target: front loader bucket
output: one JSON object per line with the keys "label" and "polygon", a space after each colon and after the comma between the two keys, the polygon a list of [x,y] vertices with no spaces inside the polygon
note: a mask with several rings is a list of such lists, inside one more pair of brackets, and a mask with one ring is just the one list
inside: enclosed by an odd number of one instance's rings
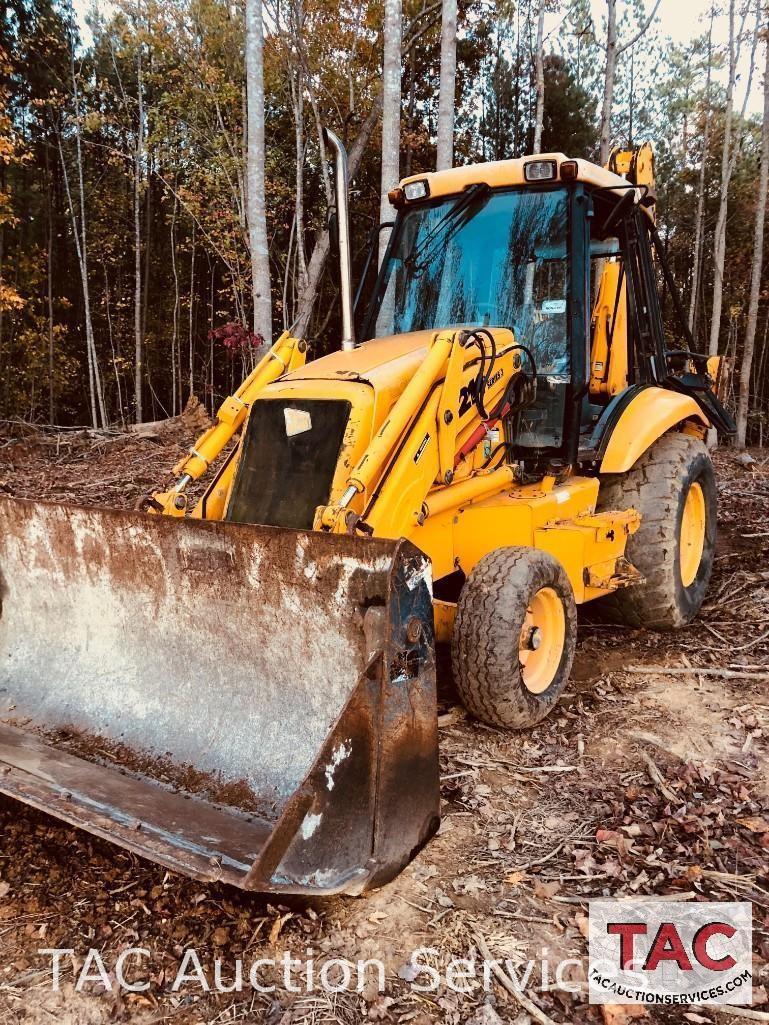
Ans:
{"label": "front loader bucket", "polygon": [[0,791],[182,873],[268,893],[358,893],[393,877],[436,830],[439,806],[433,628],[428,559],[411,544],[235,524],[169,518],[124,512],[0,499]]}

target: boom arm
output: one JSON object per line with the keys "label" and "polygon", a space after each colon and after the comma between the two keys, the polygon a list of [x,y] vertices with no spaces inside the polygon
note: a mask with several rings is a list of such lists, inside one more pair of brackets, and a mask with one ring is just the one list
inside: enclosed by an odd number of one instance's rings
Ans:
{"label": "boom arm", "polygon": [[[624,267],[615,261],[603,260],[591,318],[592,330],[591,368],[589,389],[592,399],[599,400],[605,396],[611,398],[625,390],[628,382],[628,334],[627,285]],[[656,198],[656,186],[653,149],[647,141],[639,147],[626,149],[618,147],[613,150],[605,167],[610,171],[625,177],[630,185],[643,187],[646,193],[641,201],[653,221]]]}
{"label": "boom arm", "polygon": [[318,508],[313,529],[339,533],[365,533],[383,537],[407,536],[412,528],[455,499],[469,500],[500,489],[514,480],[514,468],[504,461],[489,469],[476,461],[476,452],[483,437],[503,417],[529,403],[534,396],[535,376],[522,372],[522,349],[509,330],[508,329],[436,332],[424,361],[399,397],[366,450],[348,476],[346,489],[336,503]]}
{"label": "boom arm", "polygon": [[156,492],[142,500],[140,506],[143,510],[173,516],[185,516],[189,502],[184,492],[190,483],[202,477],[242,426],[252,403],[265,386],[305,363],[307,343],[285,331],[234,393],[223,401],[216,414],[216,422],[202,434],[186,456],[175,465],[172,471],[179,479],[173,487],[164,492]]}

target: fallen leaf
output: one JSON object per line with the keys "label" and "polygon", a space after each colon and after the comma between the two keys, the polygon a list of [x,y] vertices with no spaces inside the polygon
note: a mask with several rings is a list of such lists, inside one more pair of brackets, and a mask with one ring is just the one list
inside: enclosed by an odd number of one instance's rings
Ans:
{"label": "fallen leaf", "polygon": [[505,877],[505,882],[512,885],[517,885],[528,878],[526,871],[515,871]]}
{"label": "fallen leaf", "polygon": [[596,833],[596,839],[599,843],[612,847],[616,849],[621,859],[624,859],[632,848],[632,843],[618,831],[599,829]]}
{"label": "fallen leaf", "polygon": [[648,1017],[648,1011],[641,1005],[635,1005],[631,1004],[623,1005],[618,1005],[604,1004],[601,1008],[605,1025],[623,1025],[630,1020]]}
{"label": "fallen leaf", "polygon": [[284,925],[292,916],[291,912],[281,917],[278,917],[273,923],[270,930],[268,941],[271,945],[275,943]]}
{"label": "fallen leaf", "polygon": [[475,1010],[475,1012],[465,1021],[464,1025],[504,1025],[503,1021],[498,1014],[490,1004],[485,1003]]}
{"label": "fallen leaf", "polygon": [[580,912],[578,912],[575,917],[575,923],[581,934],[586,940],[589,936],[589,920],[588,916]]}
{"label": "fallen leaf", "polygon": [[536,882],[534,886],[534,896],[544,899],[550,899],[561,890],[561,884],[557,881],[553,881],[551,882]]}
{"label": "fallen leaf", "polygon": [[397,976],[401,979],[407,982],[413,982],[419,975],[422,970],[419,966],[411,963],[407,963],[398,968],[397,972]]}
{"label": "fallen leaf", "polygon": [[750,816],[742,818],[737,818],[736,822],[746,828],[750,831],[756,833],[765,833],[769,832],[769,821],[759,816]]}
{"label": "fallen leaf", "polygon": [[453,885],[455,892],[469,894],[471,895],[487,889],[486,884],[483,879],[476,875],[470,875],[453,880]]}
{"label": "fallen leaf", "polygon": [[394,1001],[392,997],[383,996],[369,1006],[368,1013],[368,1019],[376,1021],[383,1020],[389,1018],[389,1008]]}

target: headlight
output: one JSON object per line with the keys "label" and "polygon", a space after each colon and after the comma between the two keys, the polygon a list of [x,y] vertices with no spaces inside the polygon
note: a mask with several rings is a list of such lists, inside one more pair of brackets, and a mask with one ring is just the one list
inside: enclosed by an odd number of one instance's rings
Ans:
{"label": "headlight", "polygon": [[524,166],[524,176],[526,181],[529,182],[552,180],[557,178],[557,162],[554,160],[533,160],[528,162]]}
{"label": "headlight", "polygon": [[419,180],[407,183],[403,188],[406,200],[413,201],[427,198],[430,194],[428,180]]}

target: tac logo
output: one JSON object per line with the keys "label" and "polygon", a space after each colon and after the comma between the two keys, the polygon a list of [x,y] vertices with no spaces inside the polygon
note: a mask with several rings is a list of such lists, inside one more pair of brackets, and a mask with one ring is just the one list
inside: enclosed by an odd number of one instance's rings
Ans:
{"label": "tac logo", "polygon": [[720,1003],[747,1004],[751,1002],[752,980],[751,966],[752,910],[750,903],[724,902],[678,903],[658,900],[638,901],[590,901],[589,922],[589,990],[591,1003],[637,1003],[671,1005]]}

